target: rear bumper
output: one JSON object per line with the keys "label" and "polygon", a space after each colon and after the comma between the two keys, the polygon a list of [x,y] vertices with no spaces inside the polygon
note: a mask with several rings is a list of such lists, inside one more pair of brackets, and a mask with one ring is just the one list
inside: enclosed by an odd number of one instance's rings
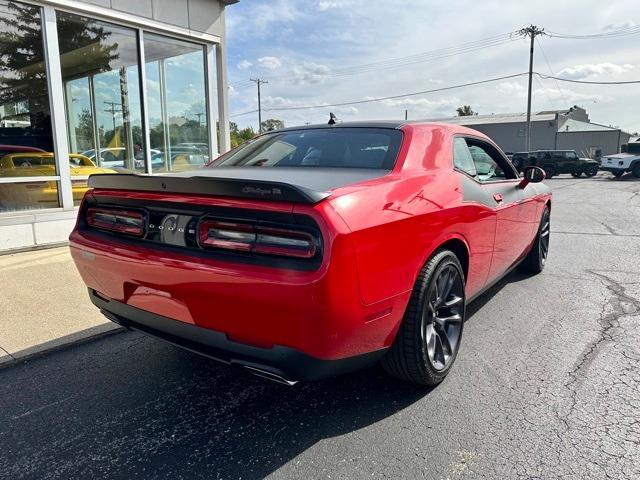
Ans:
{"label": "rear bumper", "polygon": [[259,375],[290,384],[299,381],[313,381],[357,370],[374,364],[382,358],[387,350],[383,349],[355,356],[334,360],[319,359],[295,349],[275,344],[269,348],[261,348],[229,340],[225,333],[178,321],[134,307],[112,299],[108,300],[96,295],[95,290],[89,288],[89,295],[91,300],[107,318],[121,325],[163,340],[188,350],[228,364],[243,367]]}

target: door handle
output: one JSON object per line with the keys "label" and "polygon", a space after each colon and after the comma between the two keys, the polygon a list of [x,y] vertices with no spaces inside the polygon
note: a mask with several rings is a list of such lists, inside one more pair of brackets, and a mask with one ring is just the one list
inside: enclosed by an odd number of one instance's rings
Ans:
{"label": "door handle", "polygon": [[498,203],[501,203],[503,200],[503,196],[501,194],[497,193],[495,194],[493,194],[493,196],[494,200]]}

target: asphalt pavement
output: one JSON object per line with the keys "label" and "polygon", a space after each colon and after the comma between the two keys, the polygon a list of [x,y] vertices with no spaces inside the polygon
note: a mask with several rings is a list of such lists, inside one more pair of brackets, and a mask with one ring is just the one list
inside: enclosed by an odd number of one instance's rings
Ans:
{"label": "asphalt pavement", "polygon": [[0,478],[20,479],[117,478],[333,479],[388,478],[464,479],[488,478],[640,478],[640,181],[627,175],[617,181],[602,173],[593,179],[564,176],[548,181],[554,192],[551,247],[548,266],[538,277],[513,273],[470,306],[462,346],[453,370],[442,384],[431,391],[391,379],[375,368],[327,381],[284,387],[131,332],[118,333],[0,369]]}

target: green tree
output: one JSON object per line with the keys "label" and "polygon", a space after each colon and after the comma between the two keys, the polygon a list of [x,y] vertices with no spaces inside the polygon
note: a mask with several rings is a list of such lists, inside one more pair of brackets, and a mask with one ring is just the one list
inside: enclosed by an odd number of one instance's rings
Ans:
{"label": "green tree", "polygon": [[83,108],[77,117],[78,121],[77,125],[75,128],[75,137],[78,144],[78,150],[83,151],[94,147],[93,140],[93,121],[91,111],[87,108]]}
{"label": "green tree", "polygon": [[464,105],[456,109],[458,116],[470,116],[477,115],[477,113],[473,111],[470,105]]}
{"label": "green tree", "polygon": [[239,129],[237,124],[234,122],[230,122],[230,127],[231,147],[234,148],[242,144],[256,136],[256,132],[250,127],[247,127],[243,129]]}
{"label": "green tree", "polygon": [[[0,78],[0,104],[29,101],[30,111],[38,111],[33,108],[35,102],[42,103],[48,111],[48,101],[40,8],[19,3],[7,2],[7,9],[0,17],[0,71],[7,73]],[[76,73],[86,73],[86,63],[93,65],[96,72],[109,70],[109,63],[119,57],[113,52],[118,48],[117,44],[105,46],[103,42],[111,34],[90,20],[84,23],[82,28],[78,28],[78,22],[63,13],[58,17],[57,24],[61,55],[74,50],[78,54],[72,59],[77,72],[69,72],[62,61],[63,75],[68,77]]]}
{"label": "green tree", "polygon": [[281,129],[285,127],[285,125],[283,121],[278,119],[267,119],[262,122],[261,127],[262,127],[262,131],[268,131],[277,130]]}

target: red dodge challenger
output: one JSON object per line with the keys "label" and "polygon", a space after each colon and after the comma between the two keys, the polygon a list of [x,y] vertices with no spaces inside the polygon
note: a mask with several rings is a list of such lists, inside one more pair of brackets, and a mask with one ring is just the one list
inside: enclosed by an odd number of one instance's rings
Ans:
{"label": "red dodge challenger", "polygon": [[70,241],[72,255],[93,302],[110,320],[207,356],[283,383],[319,379],[380,362],[389,373],[412,382],[432,385],[442,381],[452,367],[460,346],[467,304],[518,265],[535,274],[544,268],[549,246],[551,197],[540,168],[528,167],[522,179],[493,141],[476,131],[458,126],[426,123],[365,122],[291,128],[263,134],[196,171],[156,176],[112,174],[92,175]]}

